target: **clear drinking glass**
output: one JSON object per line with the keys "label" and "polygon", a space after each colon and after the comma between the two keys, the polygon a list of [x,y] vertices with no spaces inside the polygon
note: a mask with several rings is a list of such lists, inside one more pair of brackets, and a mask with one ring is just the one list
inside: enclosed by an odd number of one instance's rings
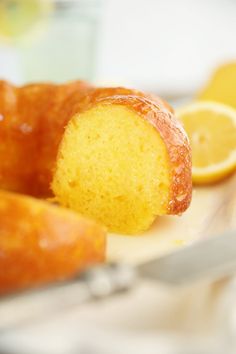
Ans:
{"label": "clear drinking glass", "polygon": [[99,22],[102,5],[102,0],[54,0],[53,9],[47,20],[42,21],[41,28],[27,40],[21,42],[19,46],[19,60],[22,82],[43,81],[48,81],[61,82],[78,79],[93,80],[95,72],[96,58],[96,53],[99,29]]}

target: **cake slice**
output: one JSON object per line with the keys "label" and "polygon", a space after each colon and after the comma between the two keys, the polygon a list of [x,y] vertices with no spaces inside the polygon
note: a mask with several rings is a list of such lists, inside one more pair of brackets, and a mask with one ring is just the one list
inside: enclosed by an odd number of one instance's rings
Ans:
{"label": "cake slice", "polygon": [[67,210],[33,198],[8,192],[0,191],[0,294],[14,291],[30,287],[38,286],[46,283],[71,277],[87,267],[104,261],[105,257],[106,234],[104,229],[94,222]]}
{"label": "cake slice", "polygon": [[74,115],[67,126],[60,145],[53,178],[52,189],[58,202],[67,207],[93,218],[102,223],[112,232],[127,234],[136,234],[148,229],[158,215],[173,214],[180,214],[186,210],[190,203],[192,186],[191,177],[191,154],[189,142],[187,136],[178,120],[174,116],[168,106],[159,99],[152,100],[150,96],[129,94],[113,95],[103,95],[98,89],[98,94],[94,96],[81,112]]}

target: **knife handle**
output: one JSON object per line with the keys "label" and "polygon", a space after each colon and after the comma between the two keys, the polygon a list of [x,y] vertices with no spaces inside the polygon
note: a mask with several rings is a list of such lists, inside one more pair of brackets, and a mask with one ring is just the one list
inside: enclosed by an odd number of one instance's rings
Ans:
{"label": "knife handle", "polygon": [[30,322],[44,316],[47,316],[62,310],[73,308],[88,301],[105,298],[113,294],[127,290],[133,286],[137,277],[135,270],[130,266],[116,263],[112,263],[94,267],[83,272],[83,273],[69,281],[59,283],[43,288],[27,291],[12,295],[0,297],[0,331],[2,331],[24,323]]}

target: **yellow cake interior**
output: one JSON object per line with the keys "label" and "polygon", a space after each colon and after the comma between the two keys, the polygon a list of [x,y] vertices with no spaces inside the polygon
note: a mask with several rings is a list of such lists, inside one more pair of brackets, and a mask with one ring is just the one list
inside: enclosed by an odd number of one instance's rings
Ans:
{"label": "yellow cake interior", "polygon": [[61,204],[95,219],[105,225],[109,231],[126,234],[135,234],[145,230],[152,224],[156,216],[166,214],[169,199],[170,181],[169,161],[166,147],[157,130],[137,113],[126,106],[115,104],[100,103],[83,113],[73,117],[67,127],[61,144],[53,181],[52,188],[57,199]]}

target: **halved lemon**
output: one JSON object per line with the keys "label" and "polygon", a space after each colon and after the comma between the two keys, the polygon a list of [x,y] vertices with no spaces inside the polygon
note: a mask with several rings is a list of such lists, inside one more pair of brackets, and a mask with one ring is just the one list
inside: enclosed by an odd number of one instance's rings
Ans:
{"label": "halved lemon", "polygon": [[226,63],[218,67],[213,74],[205,86],[199,94],[197,99],[201,100],[214,101],[232,106],[234,108],[236,108],[236,61],[231,61],[233,62]]}
{"label": "halved lemon", "polygon": [[193,168],[192,170],[193,182],[197,184],[212,183],[220,180],[232,173],[236,168],[236,110],[226,105],[208,101],[206,102],[200,102],[192,103],[178,110],[177,111],[177,115],[182,122],[189,137],[192,148],[192,158]]}
{"label": "halved lemon", "polygon": [[0,37],[6,40],[14,40],[19,38],[27,34],[46,18],[53,8],[51,0],[0,0]]}

